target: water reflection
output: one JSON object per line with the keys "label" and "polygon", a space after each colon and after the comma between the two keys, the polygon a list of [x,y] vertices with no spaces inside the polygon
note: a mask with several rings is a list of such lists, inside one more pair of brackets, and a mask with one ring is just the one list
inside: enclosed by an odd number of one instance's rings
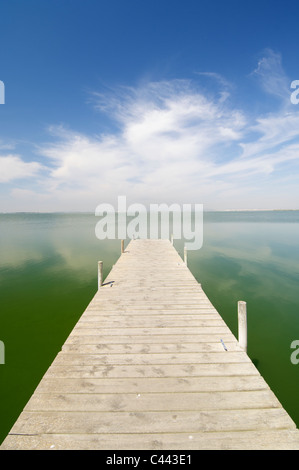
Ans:
{"label": "water reflection", "polygon": [[[95,227],[98,220],[93,214],[0,214],[0,340],[4,340],[7,350],[7,362],[0,369],[0,442],[8,431],[51,361],[96,291],[97,285],[97,260],[104,261],[104,278],[120,255],[120,240],[98,240],[95,235]],[[299,218],[297,213],[251,214],[214,213],[204,216],[203,248],[188,253],[188,266],[234,333],[237,334],[237,300],[248,301],[248,351],[255,363],[293,418],[299,425],[299,412],[297,401],[299,390],[299,369],[290,362],[290,342],[299,338],[299,302],[298,298],[299,264]],[[183,258],[183,241],[175,240],[174,245]]]}
{"label": "water reflection", "polygon": [[[85,215],[23,214],[19,215],[0,215],[0,273],[11,269],[22,270],[26,264],[50,263],[48,272],[54,274],[56,269],[62,269],[66,271],[73,271],[76,276],[83,279],[94,277],[97,267],[97,260],[102,260],[106,262],[106,269],[108,269],[118,257],[120,252],[120,242],[116,240],[99,241],[95,236],[95,217],[91,215]],[[46,270],[46,264],[42,267]]]}

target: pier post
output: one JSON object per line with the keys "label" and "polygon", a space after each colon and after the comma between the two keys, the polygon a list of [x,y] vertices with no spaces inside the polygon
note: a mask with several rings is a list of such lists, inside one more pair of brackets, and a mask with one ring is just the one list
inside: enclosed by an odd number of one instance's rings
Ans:
{"label": "pier post", "polygon": [[5,364],[5,346],[3,341],[0,341],[0,364]]}
{"label": "pier post", "polygon": [[187,249],[185,245],[184,250],[184,261],[187,267]]}
{"label": "pier post", "polygon": [[172,246],[174,242],[174,238],[172,233],[171,235],[171,242]]}
{"label": "pier post", "polygon": [[124,252],[124,240],[121,240],[121,254],[125,253]]}
{"label": "pier post", "polygon": [[98,288],[99,290],[103,283],[103,263],[102,261],[98,261]]}
{"label": "pier post", "polygon": [[246,302],[242,301],[238,301],[238,339],[240,347],[246,352],[247,352],[247,306]]}

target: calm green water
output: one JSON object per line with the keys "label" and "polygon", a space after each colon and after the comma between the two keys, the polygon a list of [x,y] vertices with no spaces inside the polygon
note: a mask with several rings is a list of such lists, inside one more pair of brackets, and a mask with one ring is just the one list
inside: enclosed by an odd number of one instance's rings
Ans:
{"label": "calm green water", "polygon": [[[119,257],[120,241],[99,241],[95,236],[96,216],[84,214],[0,214],[0,339],[5,345],[5,364],[0,364],[0,443],[4,439],[44,374],[97,289],[97,260],[104,260],[104,277]],[[299,338],[299,212],[287,212],[205,213],[204,218],[204,243],[202,249],[188,253],[188,265],[217,309],[237,337],[237,300],[246,300],[248,309],[248,354],[299,428],[299,366],[291,363],[291,342]],[[175,241],[175,246],[182,255],[183,244]]]}

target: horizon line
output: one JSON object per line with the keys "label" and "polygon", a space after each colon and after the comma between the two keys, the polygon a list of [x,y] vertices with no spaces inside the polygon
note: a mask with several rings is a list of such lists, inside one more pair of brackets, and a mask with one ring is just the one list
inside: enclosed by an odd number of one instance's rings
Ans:
{"label": "horizon line", "polygon": [[[70,211],[4,211],[0,211],[0,215],[6,214],[4,215],[13,214],[91,214],[95,215],[95,212],[87,211],[74,211],[68,210]],[[299,208],[295,209],[207,209],[203,209],[203,212],[283,212],[292,211],[294,212],[299,211]]]}

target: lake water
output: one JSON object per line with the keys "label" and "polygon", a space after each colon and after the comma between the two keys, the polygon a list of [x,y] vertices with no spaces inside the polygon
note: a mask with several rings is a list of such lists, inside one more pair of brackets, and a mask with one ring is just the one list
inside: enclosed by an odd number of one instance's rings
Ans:
{"label": "lake water", "polygon": [[[120,255],[120,240],[99,241],[94,234],[98,217],[88,214],[0,214],[0,340],[5,344],[5,363],[0,365],[0,442],[2,442],[97,289],[97,260],[103,260],[105,277]],[[270,212],[216,212],[204,213],[204,241],[201,250],[188,252],[188,266],[237,338],[237,301],[242,300],[247,301],[248,319],[248,354],[285,408],[299,427],[299,365],[291,362],[291,343],[299,337],[299,211],[274,211]],[[183,256],[183,243],[175,240],[175,247]]]}

